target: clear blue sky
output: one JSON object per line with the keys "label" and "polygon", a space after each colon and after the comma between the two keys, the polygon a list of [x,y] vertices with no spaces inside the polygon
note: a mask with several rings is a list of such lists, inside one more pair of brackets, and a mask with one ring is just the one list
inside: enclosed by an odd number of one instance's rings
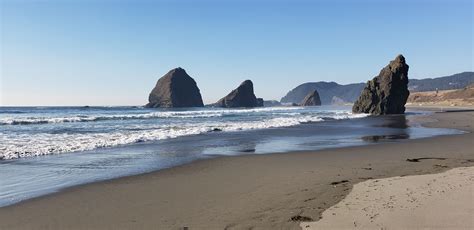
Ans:
{"label": "clear blue sky", "polygon": [[267,99],[279,99],[288,91],[301,83],[312,81],[334,81],[340,83],[364,82],[378,74],[379,70],[399,53],[404,54],[410,67],[409,78],[439,77],[473,69],[473,0],[353,1],[291,1],[238,0],[218,1],[179,0],[157,1],[69,0],[45,1],[1,0],[1,54],[0,105],[143,105],[156,80],[172,68],[183,67],[197,82],[206,103],[214,102],[234,88],[245,79],[253,80],[257,96]]}

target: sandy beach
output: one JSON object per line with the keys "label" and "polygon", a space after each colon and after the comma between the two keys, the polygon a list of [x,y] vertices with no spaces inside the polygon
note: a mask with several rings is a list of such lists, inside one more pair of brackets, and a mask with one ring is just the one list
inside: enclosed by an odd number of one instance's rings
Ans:
{"label": "sandy beach", "polygon": [[425,118],[426,126],[461,129],[468,132],[464,134],[403,141],[399,143],[390,143],[307,152],[299,152],[214,158],[151,173],[112,180],[75,187],[58,193],[30,200],[0,209],[0,229],[182,229],[187,226],[191,229],[300,229],[300,221],[318,221],[325,210],[337,204],[350,193],[353,185],[367,180],[391,177],[437,173],[441,173],[453,168],[474,166],[474,152],[473,148],[474,112],[461,112],[437,113]]}
{"label": "sandy beach", "polygon": [[473,2],[464,0],[438,1],[273,1],[65,0],[0,0],[0,230],[211,230],[414,229],[474,229],[474,127]]}
{"label": "sandy beach", "polygon": [[303,229],[311,230],[318,229],[474,229],[474,167],[461,167],[437,174],[420,175],[379,179],[374,179],[356,184],[349,195],[340,202],[325,211],[321,220],[317,222],[304,222],[300,224]]}

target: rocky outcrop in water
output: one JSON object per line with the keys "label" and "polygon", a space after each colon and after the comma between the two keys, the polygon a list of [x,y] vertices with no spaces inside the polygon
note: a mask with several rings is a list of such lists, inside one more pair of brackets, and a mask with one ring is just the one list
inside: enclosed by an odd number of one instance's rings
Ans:
{"label": "rocky outcrop in water", "polygon": [[319,106],[321,105],[321,101],[318,93],[317,90],[314,90],[311,92],[302,100],[301,105],[302,106]]}
{"label": "rocky outcrop in water", "polygon": [[149,108],[164,107],[204,107],[199,88],[193,78],[188,75],[184,69],[180,68],[175,68],[169,72],[159,79],[154,88],[149,95],[149,103],[145,106]]}
{"label": "rocky outcrop in water", "polygon": [[214,104],[215,106],[222,107],[232,108],[239,107],[255,107],[259,106],[259,103],[254,93],[253,85],[252,81],[248,80],[247,80],[243,82],[242,82],[239,87],[231,92],[226,96]]}
{"label": "rocky outcrop in water", "polygon": [[391,114],[403,114],[405,111],[405,104],[409,96],[408,85],[408,74],[409,66],[406,64],[405,59],[402,55],[398,55],[395,59],[391,61],[388,65],[381,70],[378,76],[367,82],[359,97],[353,106],[352,111],[356,113],[368,113],[376,115]]}

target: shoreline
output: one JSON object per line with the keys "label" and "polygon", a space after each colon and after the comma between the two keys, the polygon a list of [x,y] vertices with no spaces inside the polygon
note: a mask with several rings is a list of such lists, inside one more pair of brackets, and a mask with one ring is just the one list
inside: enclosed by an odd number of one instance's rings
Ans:
{"label": "shoreline", "polygon": [[[164,140],[159,144],[155,142],[133,144],[114,148],[105,148],[89,152],[77,152],[77,154],[62,154],[21,159],[0,161],[6,164],[0,171],[13,177],[6,178],[4,185],[8,186],[18,184],[17,177],[29,173],[29,169],[24,167],[14,167],[17,163],[21,165],[31,162],[40,161],[45,165],[53,165],[48,169],[41,167],[35,168],[35,173],[40,175],[30,184],[21,181],[17,187],[10,190],[1,192],[0,208],[39,197],[60,192],[66,189],[87,184],[129,176],[139,175],[158,171],[163,169],[191,163],[197,160],[228,156],[315,151],[319,150],[355,146],[361,146],[381,143],[402,141],[406,139],[417,139],[435,136],[457,134],[463,132],[455,129],[443,129],[437,130],[424,127],[418,122],[420,116],[427,115],[425,110],[419,112],[413,111],[408,112],[406,118],[399,115],[391,116],[371,117],[328,120],[311,124],[301,124],[287,127],[234,132],[207,133],[198,135],[192,135]],[[166,161],[157,161],[153,158],[163,158],[168,154],[156,154],[162,150],[167,151],[174,146],[183,146],[175,149],[172,155],[176,155],[175,162],[167,165]],[[105,171],[88,167],[104,163],[109,168]],[[126,160],[127,164],[117,163],[113,160],[118,158]],[[229,143],[216,148],[213,144]],[[94,154],[103,160],[95,160]],[[239,140],[237,144],[233,144],[232,140]],[[10,172],[17,172],[17,175],[11,175]],[[333,138],[342,135],[342,139]],[[275,143],[279,147],[274,147],[271,143]],[[208,144],[199,145],[200,141]],[[384,132],[379,129],[387,127]],[[26,186],[25,191],[21,188]]]}
{"label": "shoreline", "polygon": [[[207,161],[216,158],[228,158],[252,156],[264,154],[285,154],[304,153],[321,151],[326,150],[347,148],[390,143],[396,143],[406,141],[404,138],[394,138],[394,141],[388,140],[384,140],[384,138],[380,141],[376,139],[373,140],[368,138],[367,139],[365,144],[351,144],[344,146],[333,146],[320,148],[312,150],[286,150],[274,152],[254,153],[239,152],[239,155],[212,155],[202,158],[164,168],[154,169],[138,173],[127,174],[115,177],[86,182],[80,184],[76,184],[54,190],[51,190],[47,193],[31,197],[11,203],[4,205],[0,205],[0,208],[3,208],[36,199],[39,199],[46,196],[54,196],[54,195],[68,190],[87,185],[115,180],[123,178],[132,177],[143,175],[152,174],[157,172],[190,164],[201,161]],[[412,125],[409,126],[417,127],[422,126],[427,129],[424,124],[430,121],[429,115],[421,114],[415,114],[407,113],[410,118]],[[458,133],[454,134],[437,134],[433,136],[411,138],[411,140],[431,138],[431,137],[457,135]],[[438,113],[439,111],[431,110],[425,107],[414,109],[421,111],[434,113]],[[465,109],[460,110],[457,109],[453,110],[447,110],[442,112],[465,112]],[[46,155],[46,157],[53,157],[53,155]],[[465,131],[457,130],[456,131],[461,133]],[[466,110],[469,112],[474,110]],[[335,121],[327,121],[331,123]],[[291,126],[287,128],[295,128]],[[351,120],[350,118],[345,120]],[[302,124],[298,125],[302,127]]]}
{"label": "shoreline", "polygon": [[[457,113],[436,113],[427,116],[431,119],[441,119],[441,124],[424,123],[423,126],[461,129],[469,133],[464,134],[405,140],[401,142],[308,151],[254,155],[231,156],[200,160],[187,164],[153,172],[71,187],[52,194],[31,199],[0,208],[0,228],[29,228],[34,226],[48,228],[151,228],[158,225],[168,229],[175,229],[188,226],[192,229],[233,227],[238,228],[257,227],[298,228],[298,222],[289,221],[292,217],[300,216],[318,220],[323,211],[339,201],[348,194],[353,184],[372,178],[380,178],[401,175],[415,175],[440,172],[454,167],[474,165],[474,162],[464,162],[474,158],[474,153],[468,149],[472,137],[474,114],[471,110]],[[449,144],[454,142],[462,143],[461,151],[441,162],[445,167],[434,167],[438,160],[428,160],[415,163],[403,161],[408,158],[425,157],[443,157],[442,149],[450,149]],[[413,149],[419,151],[428,147],[437,153],[396,154],[391,156],[387,152],[400,152],[392,149],[393,145],[397,145],[404,149]],[[73,206],[59,213],[53,209],[64,207],[63,202]],[[344,163],[338,163],[337,160],[352,160],[352,168]],[[29,223],[18,218],[22,214],[28,216]],[[97,219],[90,212],[92,208],[97,215],[105,217]],[[342,182],[334,187],[330,184],[334,182]],[[386,165],[388,168],[380,167],[375,163]],[[318,173],[319,179],[310,177]],[[46,213],[33,212],[41,209]],[[445,143],[437,148],[433,145]],[[325,168],[310,164],[319,164]],[[413,163],[419,166],[413,169]],[[122,218],[117,223],[116,218]]]}

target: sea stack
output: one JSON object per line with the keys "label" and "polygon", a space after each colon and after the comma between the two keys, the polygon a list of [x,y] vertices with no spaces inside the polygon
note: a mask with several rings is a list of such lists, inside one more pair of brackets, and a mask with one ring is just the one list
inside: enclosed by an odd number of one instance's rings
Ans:
{"label": "sea stack", "polygon": [[184,69],[178,67],[169,71],[169,72],[159,79],[155,86],[149,95],[149,103],[145,106],[149,108],[166,107],[168,108],[173,107],[202,107],[204,106],[200,92],[194,79],[189,76]]}
{"label": "sea stack", "polygon": [[239,87],[235,89],[226,96],[221,99],[213,105],[220,107],[232,108],[239,107],[257,107],[263,103],[258,101],[254,93],[253,84],[251,80],[246,80],[241,83]]}
{"label": "sea stack", "polygon": [[320,106],[321,104],[321,102],[319,94],[316,89],[315,91],[311,91],[303,100],[302,99],[301,106]]}
{"label": "sea stack", "polygon": [[408,74],[409,66],[406,64],[405,59],[402,55],[398,55],[395,59],[391,61],[388,65],[381,70],[378,76],[374,77],[371,81],[368,81],[360,96],[354,104],[352,110],[355,113],[369,113],[374,115],[395,114],[403,114],[405,111],[405,105],[409,95],[408,84]]}

